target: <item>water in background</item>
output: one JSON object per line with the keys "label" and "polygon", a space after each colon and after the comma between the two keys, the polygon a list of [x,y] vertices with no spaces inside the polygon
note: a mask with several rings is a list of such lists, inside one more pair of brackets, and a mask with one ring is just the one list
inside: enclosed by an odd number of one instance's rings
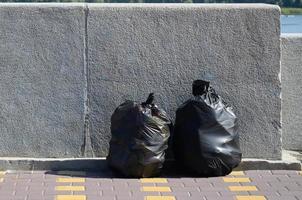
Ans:
{"label": "water in background", "polygon": [[282,15],[281,18],[281,33],[302,33],[302,15]]}

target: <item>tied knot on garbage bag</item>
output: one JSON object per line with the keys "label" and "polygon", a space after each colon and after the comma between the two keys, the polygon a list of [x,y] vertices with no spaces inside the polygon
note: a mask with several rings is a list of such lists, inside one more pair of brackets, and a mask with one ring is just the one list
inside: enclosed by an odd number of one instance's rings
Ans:
{"label": "tied knot on garbage bag", "polygon": [[168,147],[168,140],[170,136],[170,127],[172,124],[170,119],[167,115],[166,112],[159,108],[154,103],[154,94],[151,92],[145,102],[139,104],[133,101],[128,100],[116,108],[111,118],[111,131],[112,137],[110,143],[109,153],[107,159],[110,167],[127,177],[150,177],[159,175],[163,167],[163,164],[165,160],[165,151]]}
{"label": "tied knot on garbage bag", "polygon": [[229,174],[232,170],[234,168],[239,165],[242,155],[239,146],[239,136],[237,132],[237,119],[231,107],[227,105],[211,86],[209,82],[201,80],[194,80],[192,87],[192,92],[194,97],[183,103],[176,111],[176,118],[173,139],[173,149],[175,158],[179,166],[196,175],[208,177],[213,176],[221,176]]}

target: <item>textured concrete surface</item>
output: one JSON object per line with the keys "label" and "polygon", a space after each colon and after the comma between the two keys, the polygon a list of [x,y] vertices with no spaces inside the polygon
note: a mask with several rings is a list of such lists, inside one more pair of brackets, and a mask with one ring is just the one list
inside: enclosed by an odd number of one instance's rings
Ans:
{"label": "textured concrete surface", "polygon": [[94,173],[82,171],[78,172],[72,171],[14,171],[0,172],[0,191],[1,199],[10,200],[112,200],[200,200],[204,199],[209,200],[290,200],[301,200],[302,194],[302,174],[298,171],[289,171],[275,170],[255,171],[238,171],[224,177],[214,177],[210,178],[170,176],[165,174],[159,178],[135,179],[123,178],[119,178],[110,172],[102,172]]}
{"label": "textured concrete surface", "polygon": [[280,84],[278,77],[280,66],[279,19],[280,11],[278,6],[245,4],[212,5],[206,4],[171,5],[139,4],[80,4],[0,4],[0,156],[48,157],[81,157],[106,156],[110,137],[110,117],[115,108],[126,99],[144,101],[149,92],[155,92],[158,105],[162,107],[174,118],[176,108],[187,99],[191,97],[191,84],[194,79],[205,79],[211,81],[219,94],[234,107],[239,120],[239,132],[244,157],[274,159],[281,159],[280,124]]}
{"label": "textured concrete surface", "polygon": [[302,166],[302,151],[298,151],[286,150],[282,150],[282,160],[287,161],[287,160],[292,161],[299,161],[301,164]]}
{"label": "textured concrete surface", "polygon": [[278,76],[280,69],[280,44],[279,39],[280,31],[279,22],[280,12],[279,7],[261,4],[257,5],[244,4],[240,5],[169,5],[124,5],[103,5],[90,4],[87,22],[88,50],[88,96],[90,107],[90,132],[94,153],[98,156],[106,156],[110,134],[110,117],[116,107],[126,99],[141,101],[145,100],[149,92],[155,92],[157,103],[162,107],[173,117],[178,106],[187,99],[191,97],[191,84],[194,79],[204,79],[209,80],[225,100],[233,106],[238,118],[240,139],[243,157],[273,159],[281,159],[280,112],[281,108],[280,91],[280,83]]}
{"label": "textured concrete surface", "polygon": [[302,114],[301,110],[302,104],[302,53],[302,34],[286,34],[282,36],[281,40],[282,46],[281,67],[282,91],[282,140],[283,148],[290,150],[302,150]]}
{"label": "textured concrete surface", "polygon": [[84,15],[83,6],[52,4],[0,4],[0,156],[49,157],[77,157],[82,155],[81,147],[84,140],[84,91],[85,87],[84,62]]}

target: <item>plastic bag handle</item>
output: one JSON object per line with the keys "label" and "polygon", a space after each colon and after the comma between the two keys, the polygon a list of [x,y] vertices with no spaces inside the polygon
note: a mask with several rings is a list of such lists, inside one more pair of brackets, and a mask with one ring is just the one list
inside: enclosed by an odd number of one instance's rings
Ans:
{"label": "plastic bag handle", "polygon": [[150,93],[146,101],[143,103],[144,105],[149,104],[153,104],[154,98],[154,93]]}
{"label": "plastic bag handle", "polygon": [[210,82],[202,80],[195,80],[194,82],[193,80],[192,88],[192,92],[194,96],[197,96],[202,95],[207,92],[209,88]]}

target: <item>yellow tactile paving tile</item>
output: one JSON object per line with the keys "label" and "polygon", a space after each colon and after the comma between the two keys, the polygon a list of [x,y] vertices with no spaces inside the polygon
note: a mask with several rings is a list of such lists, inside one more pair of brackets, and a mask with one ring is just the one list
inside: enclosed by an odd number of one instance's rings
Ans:
{"label": "yellow tactile paving tile", "polygon": [[167,179],[165,178],[143,178],[139,180],[142,182],[140,183],[168,183]]}
{"label": "yellow tactile paving tile", "polygon": [[236,200],[265,200],[267,199],[263,196],[236,196]]}
{"label": "yellow tactile paving tile", "polygon": [[302,175],[302,171],[300,171],[299,174]]}
{"label": "yellow tactile paving tile", "polygon": [[143,199],[146,200],[176,200],[174,196],[147,196]]}
{"label": "yellow tactile paving tile", "polygon": [[55,189],[57,191],[85,191],[85,187],[83,186],[56,186]]}
{"label": "yellow tactile paving tile", "polygon": [[0,182],[3,182],[4,179],[2,178],[0,178]]}
{"label": "yellow tactile paving tile", "polygon": [[246,174],[242,171],[233,171],[228,175],[235,176],[243,176]]}
{"label": "yellow tactile paving tile", "polygon": [[63,175],[76,176],[86,176],[86,172],[80,171],[59,171],[55,174],[59,175]]}
{"label": "yellow tactile paving tile", "polygon": [[55,198],[55,200],[86,200],[86,195],[57,195]]}
{"label": "yellow tactile paving tile", "polygon": [[141,186],[141,191],[148,192],[171,192],[171,191],[170,187],[165,187],[149,186],[143,186],[142,188]]}
{"label": "yellow tactile paving tile", "polygon": [[4,176],[6,173],[6,171],[0,171],[0,176]]}
{"label": "yellow tactile paving tile", "polygon": [[236,182],[251,182],[249,178],[237,178],[223,177],[224,182],[229,182],[227,183]]}
{"label": "yellow tactile paving tile", "polygon": [[60,178],[62,177],[58,178],[57,177],[56,182],[63,183],[83,183],[85,182],[85,178]]}
{"label": "yellow tactile paving tile", "polygon": [[232,191],[258,191],[257,187],[255,186],[229,186],[229,190]]}

